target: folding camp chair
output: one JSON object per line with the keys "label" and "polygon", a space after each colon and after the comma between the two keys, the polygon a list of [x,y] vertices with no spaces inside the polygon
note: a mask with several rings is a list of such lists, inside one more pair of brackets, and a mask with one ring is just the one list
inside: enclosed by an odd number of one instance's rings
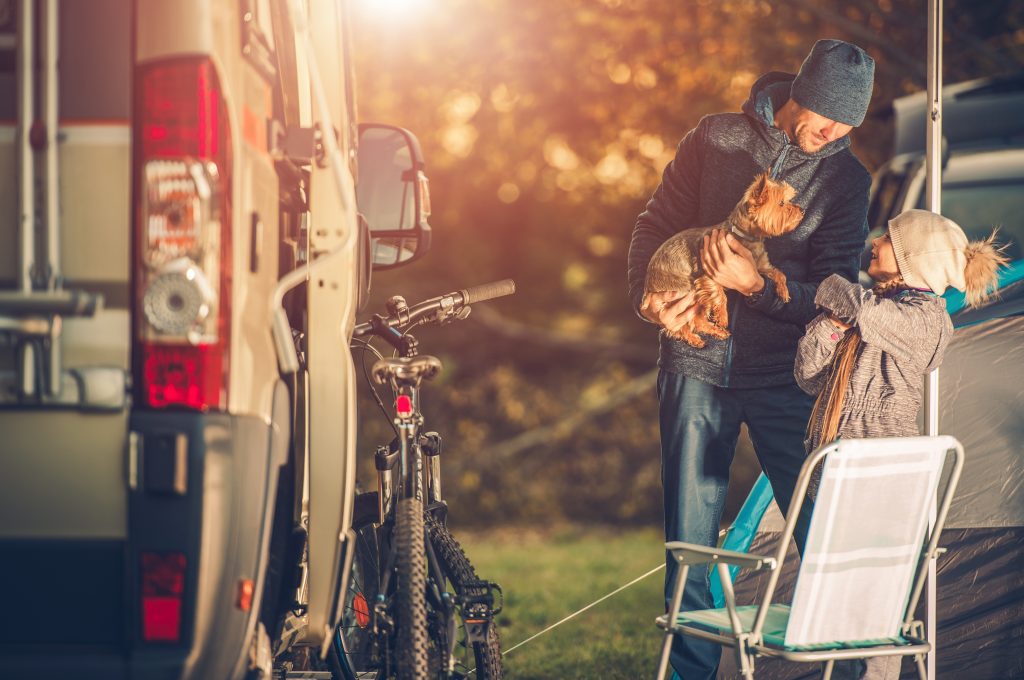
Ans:
{"label": "folding camp chair", "polygon": [[[830,678],[835,660],[914,654],[921,679],[925,678],[924,658],[934,644],[925,639],[924,624],[913,616],[924,584],[929,561],[940,553],[937,544],[963,465],[963,447],[950,436],[841,440],[822,447],[808,457],[801,470],[787,516],[787,521],[775,556],[762,556],[673,541],[665,545],[679,564],[669,614],[658,618],[657,625],[666,631],[657,678],[665,678],[673,635],[687,635],[733,648],[743,677],[753,680],[756,657],[776,657],[798,662],[825,663],[823,678]],[[771,601],[814,467],[824,459],[824,467],[791,607]],[[715,564],[725,597],[725,608],[679,612],[689,567]],[[736,606],[728,565],[772,571],[760,605]],[[955,455],[931,529],[928,522],[945,464],[950,452]]]}

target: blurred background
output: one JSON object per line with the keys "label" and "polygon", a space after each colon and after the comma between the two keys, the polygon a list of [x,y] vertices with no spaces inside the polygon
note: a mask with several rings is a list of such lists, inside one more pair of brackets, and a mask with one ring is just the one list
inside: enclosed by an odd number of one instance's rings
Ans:
{"label": "blurred background", "polygon": [[[892,99],[926,88],[926,3],[922,0],[557,0],[367,0],[354,5],[360,120],[393,123],[412,129],[423,144],[432,191],[434,240],[430,253],[411,267],[374,273],[372,301],[360,317],[381,309],[387,296],[401,293],[410,302],[507,276],[517,281],[516,296],[476,307],[467,323],[416,332],[422,351],[441,357],[447,370],[423,393],[427,424],[445,437],[444,478],[454,526],[470,528],[580,523],[657,528],[661,526],[660,463],[654,385],[656,330],[635,317],[626,298],[625,261],[632,227],[682,136],[705,114],[739,110],[757,76],[771,70],[795,72],[816,38],[837,37],[860,44],[877,60],[876,83],[867,121],[853,133],[853,150],[872,171],[892,153]],[[1024,63],[1024,3],[1010,0],[945,0],[944,79],[946,83],[1019,71]],[[360,400],[363,483],[373,483],[370,456],[375,446],[390,439],[391,428],[366,389]],[[727,516],[733,514],[759,469],[745,442],[734,464]]]}

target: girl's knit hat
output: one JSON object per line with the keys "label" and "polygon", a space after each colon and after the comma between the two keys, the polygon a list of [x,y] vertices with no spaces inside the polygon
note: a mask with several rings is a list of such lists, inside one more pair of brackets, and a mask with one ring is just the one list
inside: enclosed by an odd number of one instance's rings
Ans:
{"label": "girl's knit hat", "polygon": [[929,289],[940,295],[950,286],[965,292],[968,305],[978,307],[989,298],[997,282],[998,268],[1009,261],[994,244],[995,231],[986,240],[969,242],[963,230],[953,221],[936,213],[919,209],[910,209],[889,221],[889,233],[901,276],[908,286]]}

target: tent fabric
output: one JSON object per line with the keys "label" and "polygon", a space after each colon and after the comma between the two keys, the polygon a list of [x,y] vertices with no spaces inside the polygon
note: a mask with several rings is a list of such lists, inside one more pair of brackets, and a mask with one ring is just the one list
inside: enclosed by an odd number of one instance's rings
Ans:
{"label": "tent fabric", "polygon": [[949,528],[994,527],[1024,527],[1024,458],[1021,454],[1024,443],[1024,315],[1007,318],[998,318],[957,330],[939,372],[940,413],[939,428],[942,433],[954,435],[963,444],[966,455],[963,474],[946,523]]}
{"label": "tent fabric", "polygon": [[[765,513],[774,500],[773,490],[766,475],[762,472],[754,484],[747,498],[729,529],[721,547],[726,550],[745,551],[749,548]],[[710,579],[710,590],[716,609],[726,606],[720,578],[717,570],[711,570]],[[740,568],[734,564],[728,567],[731,580],[735,580]]]}

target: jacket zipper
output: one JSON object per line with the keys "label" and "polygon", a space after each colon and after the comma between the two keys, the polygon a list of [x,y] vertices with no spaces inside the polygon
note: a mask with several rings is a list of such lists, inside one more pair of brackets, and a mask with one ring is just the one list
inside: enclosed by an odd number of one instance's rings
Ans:
{"label": "jacket zipper", "polygon": [[733,349],[734,337],[733,330],[735,327],[737,314],[740,307],[737,299],[733,296],[734,299],[727,301],[727,307],[730,321],[729,325],[730,335],[727,341],[725,362],[723,368],[722,383],[723,387],[729,387],[733,354]]}

